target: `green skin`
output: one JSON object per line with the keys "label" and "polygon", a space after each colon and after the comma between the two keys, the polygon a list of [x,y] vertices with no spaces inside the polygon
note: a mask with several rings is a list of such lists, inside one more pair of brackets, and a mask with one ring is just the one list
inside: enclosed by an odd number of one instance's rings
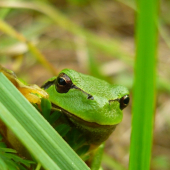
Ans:
{"label": "green skin", "polygon": [[65,113],[71,122],[87,136],[87,143],[94,146],[98,146],[102,144],[109,136],[112,133],[116,126],[118,124],[122,121],[123,115],[122,110],[120,107],[120,99],[125,96],[129,95],[129,91],[125,87],[118,85],[112,85],[102,80],[95,78],[91,76],[82,74],[70,69],[64,69],[59,73],[65,73],[71,80],[73,85],[67,92],[61,93],[57,91],[57,77],[54,77],[48,80],[43,86],[45,90],[49,95],[49,100],[58,108]]}

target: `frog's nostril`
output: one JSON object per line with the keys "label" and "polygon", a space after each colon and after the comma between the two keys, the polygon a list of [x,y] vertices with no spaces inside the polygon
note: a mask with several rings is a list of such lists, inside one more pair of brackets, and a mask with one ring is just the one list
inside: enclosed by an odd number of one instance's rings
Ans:
{"label": "frog's nostril", "polygon": [[87,99],[94,100],[94,97],[91,95],[89,93]]}

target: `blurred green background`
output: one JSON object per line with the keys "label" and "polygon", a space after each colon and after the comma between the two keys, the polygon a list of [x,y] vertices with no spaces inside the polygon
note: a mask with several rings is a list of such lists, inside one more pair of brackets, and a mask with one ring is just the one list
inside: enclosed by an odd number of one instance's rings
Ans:
{"label": "blurred green background", "polygon": [[[92,0],[94,1],[86,0],[26,0],[19,1],[17,0],[1,0],[0,3],[0,63],[5,67],[14,71],[18,77],[31,84],[36,84],[40,85],[55,74],[53,70],[49,69],[48,62],[59,72],[62,68],[70,68],[80,72],[93,75],[97,77],[105,79],[110,82],[126,86],[132,91],[133,79],[133,69],[135,49],[134,43],[135,23],[135,1],[131,0]],[[159,33],[158,60],[158,79],[157,94],[154,135],[151,168],[153,170],[170,170],[170,118],[169,114],[170,110],[170,100],[169,96],[170,90],[169,82],[170,74],[170,68],[169,70],[170,61],[169,57],[170,53],[170,0],[162,0],[160,6],[160,16],[158,26]],[[103,161],[104,169],[109,170],[116,166],[116,170],[128,168],[131,124],[131,104],[124,111],[124,117],[122,123],[119,125],[106,143],[105,153]],[[111,162],[108,156],[116,162]],[[41,58],[45,57],[46,61]]]}

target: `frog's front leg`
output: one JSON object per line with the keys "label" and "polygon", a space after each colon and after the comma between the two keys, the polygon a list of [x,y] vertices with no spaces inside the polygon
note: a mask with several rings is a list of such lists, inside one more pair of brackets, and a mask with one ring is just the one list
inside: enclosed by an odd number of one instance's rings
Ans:
{"label": "frog's front leg", "polygon": [[96,149],[94,150],[96,151],[94,151],[91,159],[89,163],[91,165],[89,165],[91,169],[92,170],[103,170],[101,166],[102,158],[104,150],[104,143],[103,143]]}

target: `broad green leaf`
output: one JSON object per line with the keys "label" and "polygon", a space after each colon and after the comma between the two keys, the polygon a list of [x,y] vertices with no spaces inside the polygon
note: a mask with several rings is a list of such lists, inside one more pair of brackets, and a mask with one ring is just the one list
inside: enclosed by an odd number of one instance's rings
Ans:
{"label": "broad green leaf", "polygon": [[85,170],[90,169],[86,165],[61,137],[39,113],[25,98],[1,72],[0,75],[0,119],[6,124],[8,128],[12,130],[13,132],[38,162],[40,162],[45,169],[54,170],[62,169],[73,170],[77,170],[81,169]]}

